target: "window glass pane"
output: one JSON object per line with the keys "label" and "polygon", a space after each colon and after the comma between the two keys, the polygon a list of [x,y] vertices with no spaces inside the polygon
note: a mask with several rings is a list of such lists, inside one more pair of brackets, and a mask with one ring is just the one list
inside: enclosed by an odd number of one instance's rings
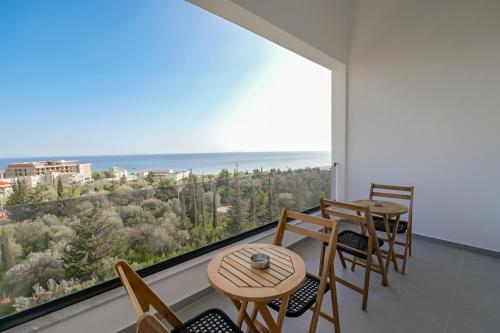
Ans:
{"label": "window glass pane", "polygon": [[330,142],[331,72],[294,53],[184,1],[116,2],[112,1],[24,2],[6,0],[0,2],[0,110],[4,110],[0,140],[0,321],[9,315],[116,278],[113,266],[117,259],[125,259],[136,269],[147,267],[218,242],[276,221],[282,208],[302,211],[318,206],[320,197],[331,197]]}

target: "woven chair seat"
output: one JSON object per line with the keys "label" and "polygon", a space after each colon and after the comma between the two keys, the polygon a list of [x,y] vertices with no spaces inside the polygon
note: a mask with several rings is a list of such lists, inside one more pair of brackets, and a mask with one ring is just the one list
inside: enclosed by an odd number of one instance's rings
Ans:
{"label": "woven chair seat", "polygon": [[[300,288],[291,295],[289,301],[286,313],[286,317],[299,317],[312,306],[313,306],[316,301],[318,289],[321,281],[317,279],[308,275],[307,274],[306,278]],[[269,307],[276,311],[279,311],[282,303],[282,299],[276,299],[267,304]],[[325,293],[331,289],[328,283],[325,289]]]}
{"label": "woven chair seat", "polygon": [[216,309],[210,309],[205,311],[181,325],[172,330],[172,333],[243,333],[236,325],[222,310]]}
{"label": "woven chair seat", "polygon": [[[374,226],[376,230],[385,232],[386,231],[385,226],[383,220],[383,218],[379,217],[373,216],[373,220]],[[406,233],[408,226],[408,222],[406,221],[400,221],[398,225],[397,232],[399,234],[401,234]],[[393,232],[396,221],[394,220],[389,220],[388,222],[391,233]]]}
{"label": "woven chair seat", "polygon": [[[366,259],[366,255],[357,252],[350,249],[343,247],[346,246],[362,251],[367,252],[368,250],[368,236],[365,236],[353,231],[346,230],[339,233],[338,236],[338,241],[337,250],[351,254],[357,257],[362,259]],[[383,246],[384,242],[378,238],[379,247]],[[374,247],[372,252],[375,252],[375,247]]]}

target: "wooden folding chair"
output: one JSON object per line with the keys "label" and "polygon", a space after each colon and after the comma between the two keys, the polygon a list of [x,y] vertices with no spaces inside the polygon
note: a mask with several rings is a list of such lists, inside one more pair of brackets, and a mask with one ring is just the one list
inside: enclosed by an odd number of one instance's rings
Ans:
{"label": "wooden folding chair", "polygon": [[[290,296],[287,309],[285,315],[288,317],[299,317],[309,309],[313,311],[313,315],[311,321],[309,329],[309,333],[315,333],[319,316],[320,316],[334,324],[335,332],[340,333],[340,328],[336,290],[335,277],[333,261],[336,247],[338,227],[338,223],[331,220],[283,209],[281,213],[273,244],[281,247],[285,230],[296,233],[314,239],[321,241],[325,246],[324,256],[319,277],[311,272],[307,272],[305,280],[301,287]],[[330,234],[328,234],[286,222],[290,219],[302,221],[330,230]],[[320,310],[324,295],[330,290],[333,313],[330,315]],[[279,312],[281,304],[281,300],[277,299],[269,303],[268,306]]]}
{"label": "wooden folding chair", "polygon": [[[373,220],[375,229],[387,233],[387,237],[397,236],[397,234],[406,234],[405,241],[403,242],[396,240],[394,241],[394,245],[404,246],[404,253],[395,253],[397,259],[403,259],[403,264],[402,273],[405,274],[408,256],[411,256],[412,246],[412,216],[413,208],[414,186],[400,186],[376,184],[372,183],[371,185],[369,199],[372,200],[378,198],[385,198],[398,199],[408,201],[408,212],[407,221],[397,220],[393,219],[389,220],[389,232],[385,227],[383,218],[374,215]],[[389,241],[389,238],[381,238],[384,240]],[[396,235],[393,234],[396,228]]]}
{"label": "wooden folding chair", "polygon": [[[115,264],[115,268],[126,290],[138,317],[136,333],[173,333],[196,332],[218,332],[243,333],[236,325],[222,310],[216,309],[211,309],[207,310],[187,321],[183,322],[156,294],[132,268],[124,260],[120,260]],[[160,315],[172,326],[172,330],[167,329],[157,318],[149,312],[151,306],[157,310]]]}
{"label": "wooden folding chair", "polygon": [[[382,286],[388,286],[387,276],[380,248],[383,244],[383,241],[378,239],[373,223],[370,208],[348,203],[344,203],[332,200],[320,199],[321,214],[325,218],[339,218],[343,221],[358,224],[361,228],[361,233],[349,230],[342,231],[338,234],[337,247],[338,255],[343,267],[347,268],[346,261],[356,263],[365,268],[365,276],[363,289],[362,288],[336,276],[336,281],[351,289],[361,293],[363,297],[362,308],[366,312],[370,277],[371,270],[382,275]],[[373,263],[372,255],[375,253],[378,260],[378,266]],[[321,255],[322,261],[326,254],[323,246]],[[353,259],[344,256],[343,252],[353,255]]]}

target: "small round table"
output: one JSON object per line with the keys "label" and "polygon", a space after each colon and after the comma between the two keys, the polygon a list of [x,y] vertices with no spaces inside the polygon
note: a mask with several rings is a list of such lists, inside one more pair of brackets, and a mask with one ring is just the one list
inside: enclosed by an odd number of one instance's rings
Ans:
{"label": "small round table", "polygon": [[[279,246],[268,244],[247,244],[236,246],[223,251],[216,255],[208,265],[208,278],[212,286],[217,290],[230,298],[238,311],[237,324],[240,328],[244,319],[251,331],[259,332],[268,331],[275,333],[281,332],[290,295],[299,288],[306,276],[306,267],[302,258],[292,251]],[[255,253],[263,253],[269,255],[271,264],[267,269],[254,269],[250,263],[250,256]],[[267,308],[267,303],[277,298],[283,300],[276,323]],[[254,303],[252,315],[250,316],[246,313],[249,302]],[[261,314],[266,326],[256,320],[257,311]]]}
{"label": "small round table", "polygon": [[[388,271],[389,263],[391,261],[393,262],[395,271],[398,271],[398,267],[395,253],[394,248],[394,244],[396,240],[398,225],[399,227],[400,216],[408,212],[408,208],[405,206],[394,202],[386,201],[379,201],[381,204],[381,206],[376,206],[372,200],[363,200],[356,200],[352,202],[365,207],[370,207],[370,210],[373,215],[382,216],[387,238],[388,243],[389,241],[389,249],[387,252],[386,271]],[[392,219],[396,219],[392,229],[392,231],[388,222]]]}

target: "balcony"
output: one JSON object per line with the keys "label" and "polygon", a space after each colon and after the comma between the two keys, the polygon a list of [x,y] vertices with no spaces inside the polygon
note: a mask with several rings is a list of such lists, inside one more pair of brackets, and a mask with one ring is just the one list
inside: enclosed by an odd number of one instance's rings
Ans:
{"label": "balcony", "polygon": [[[318,199],[321,195],[347,201],[368,197],[369,183],[412,184],[416,187],[414,249],[405,276],[389,269],[389,287],[381,287],[379,275],[373,274],[370,284],[368,311],[362,311],[360,295],[339,285],[338,296],[341,330],[345,332],[496,332],[500,326],[498,311],[500,307],[500,224],[498,220],[500,165],[498,150],[500,145],[499,116],[500,2],[496,0],[467,1],[355,0],[305,1],[188,0],[193,3],[299,54],[331,71],[332,160],[337,166],[312,187],[316,192],[310,195],[300,188],[301,181],[277,182],[269,175],[225,177],[135,191],[123,189],[103,198],[96,189],[90,206],[139,200],[133,205],[140,206],[153,195],[176,199],[180,224],[182,232],[175,234],[175,242],[168,241],[169,232],[154,234],[166,236],[154,245],[151,256],[135,255],[149,246],[152,233],[147,227],[133,236],[134,242],[126,244],[126,251],[150,286],[185,319],[210,307],[222,307],[234,320],[236,312],[228,299],[212,289],[206,277],[207,265],[216,252],[234,244],[271,241],[279,208],[284,207],[315,213]],[[26,293],[19,301],[19,311],[8,309],[1,320],[0,330],[8,328],[7,332],[77,333],[98,332],[134,332],[136,316],[123,288],[109,268],[97,265],[102,274],[85,285],[70,286],[57,295],[40,292],[36,295]],[[17,222],[33,218],[37,209],[68,217],[65,223],[72,223],[71,215],[85,213],[75,199],[7,208],[0,216],[16,217]],[[287,238],[284,244],[301,255],[312,272],[318,264],[318,244],[298,238]],[[307,312],[301,319],[287,318],[283,332],[306,332],[311,315]],[[149,201],[146,216],[137,213],[136,208],[120,211],[130,224],[138,226],[156,210]],[[361,284],[363,269],[344,270],[336,257],[336,275]],[[197,228],[189,231],[198,238],[186,238],[186,220],[200,225],[220,227],[224,231],[199,233]],[[320,318],[317,332],[332,332],[332,326]],[[246,223],[218,224],[231,214],[231,221],[242,222],[241,207],[245,210]],[[22,273],[19,279],[11,281],[12,289],[22,287],[26,279]],[[219,195],[231,193],[232,200],[221,200],[211,186],[220,187]],[[280,198],[274,185],[292,186]],[[3,294],[2,306],[11,306],[15,300]],[[38,226],[51,224],[50,219],[36,225],[28,235],[37,235]],[[288,130],[277,121],[275,125],[276,135]],[[307,119],[308,109],[293,115]],[[48,236],[64,236],[64,227]],[[102,215],[100,221],[113,221],[113,216]],[[14,260],[27,259],[17,252]],[[2,247],[2,265],[7,261]],[[198,213],[204,205],[208,213]]]}
{"label": "balcony", "polygon": [[[406,332],[483,332],[494,331],[497,321],[495,310],[500,304],[496,294],[490,291],[497,289],[500,270],[500,261],[492,256],[473,252],[417,236],[414,240],[414,252],[405,276],[390,270],[389,275],[389,287],[381,287],[380,276],[375,274],[370,283],[369,304],[367,313],[361,310],[361,296],[351,290],[339,285],[337,289],[342,332],[397,332],[403,327]],[[122,287],[111,291],[12,329],[7,332],[33,332],[41,329],[45,332],[62,332],[69,329],[89,329],[101,332],[136,332],[133,323],[135,315]],[[149,276],[146,280],[172,307],[182,319],[187,319],[206,309],[216,307],[224,310],[234,319],[238,314],[228,298],[213,290],[206,279],[207,264],[213,254],[209,253]],[[313,241],[288,237],[286,244],[303,258],[309,270],[314,271],[318,268],[319,244]],[[302,318],[286,318],[283,332],[307,332],[311,315],[309,310]],[[357,269],[353,272],[342,268],[337,257],[335,264],[335,270],[337,275],[359,284],[363,281],[363,270]],[[240,242],[271,242],[275,230],[271,229],[245,239]],[[332,332],[332,325],[320,318],[317,332]],[[332,308],[327,297],[324,306],[327,312]],[[116,322],[129,322],[128,326]],[[341,229],[350,228],[346,224]]]}
{"label": "balcony", "polygon": [[[370,285],[368,312],[361,311],[361,295],[338,284],[338,299],[342,330],[349,332],[364,332],[368,330],[376,332],[398,331],[402,327],[409,332],[431,332],[490,331],[496,326],[496,317],[492,310],[500,306],[500,302],[491,291],[498,287],[497,278],[500,273],[500,261],[490,255],[471,252],[465,247],[457,247],[417,235],[414,241],[414,249],[407,273],[403,275],[391,269],[389,273],[389,287],[382,287],[380,275],[372,274]],[[185,253],[179,252],[170,259],[160,256],[141,270],[147,275],[146,281],[177,311],[181,318],[189,318],[205,309],[216,307],[223,309],[234,319],[238,314],[228,298],[213,290],[206,277],[207,263],[218,250],[237,244],[253,242],[270,243],[275,230],[273,223],[253,221],[257,215],[251,214],[251,219],[244,222],[246,227],[228,234],[221,240],[209,240]],[[97,196],[84,197],[80,199],[7,207],[7,214],[24,220],[31,216],[43,216],[50,212],[64,212],[66,218],[74,216],[90,203],[94,204],[113,203],[126,207],[132,205],[132,200],[139,200],[143,206],[156,197],[168,195],[163,200],[173,199],[182,201],[182,196],[195,197],[194,201],[183,201],[186,206],[196,203],[203,203],[203,199],[215,189],[223,190],[227,188],[241,191],[240,204],[248,209],[260,194],[274,191],[277,196],[283,179],[293,178],[296,183],[309,179],[303,184],[320,184],[314,181],[323,177],[325,186],[300,208],[310,207],[322,195],[329,195],[332,170],[325,168],[260,174],[220,179],[205,179],[199,182]],[[40,305],[27,302],[27,310],[14,315],[21,318],[33,311],[46,311],[46,315],[10,329],[8,332],[34,332],[40,330],[50,332],[61,332],[76,326],[101,332],[135,332],[133,308],[117,280],[103,280],[80,286],[87,289],[80,291],[75,287],[71,292],[44,299]],[[309,271],[318,271],[320,249],[317,242],[294,236],[285,238],[285,244],[304,259]],[[363,269],[343,269],[337,257],[335,262],[336,275],[362,286],[364,274]],[[303,317],[285,319],[284,332],[304,332],[308,329],[311,313],[307,312]],[[233,208],[217,209],[228,205],[224,196],[216,206],[216,222],[223,222],[225,214],[230,214]],[[332,328],[330,322],[320,319],[317,332],[331,332]],[[326,311],[332,308],[327,296],[324,303]],[[279,203],[276,209],[295,202]],[[348,229],[353,227],[344,223],[340,229]],[[313,206],[309,214],[318,214]],[[267,188],[262,188],[261,184],[272,184]],[[111,316],[116,320],[105,320]],[[302,188],[303,193],[310,187]],[[192,207],[186,211],[192,211],[196,208]]]}

